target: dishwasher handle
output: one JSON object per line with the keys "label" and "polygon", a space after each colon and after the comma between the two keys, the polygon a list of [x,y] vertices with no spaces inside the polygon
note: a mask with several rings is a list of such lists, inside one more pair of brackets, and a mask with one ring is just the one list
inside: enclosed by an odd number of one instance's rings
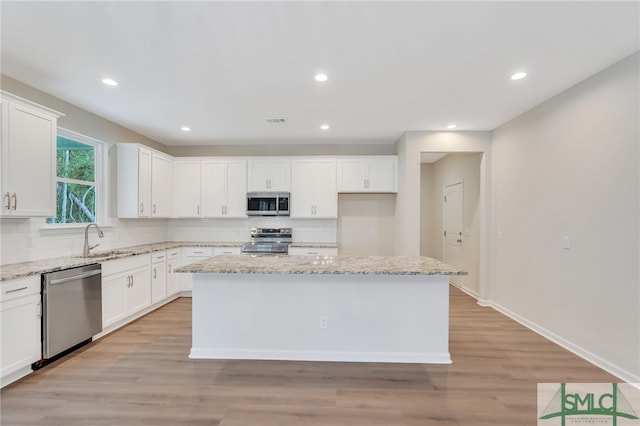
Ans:
{"label": "dishwasher handle", "polygon": [[52,280],[47,284],[52,285],[60,284],[76,280],[90,277],[101,274],[101,270],[96,270],[94,271],[90,271],[82,274],[74,275],[69,277],[58,279]]}

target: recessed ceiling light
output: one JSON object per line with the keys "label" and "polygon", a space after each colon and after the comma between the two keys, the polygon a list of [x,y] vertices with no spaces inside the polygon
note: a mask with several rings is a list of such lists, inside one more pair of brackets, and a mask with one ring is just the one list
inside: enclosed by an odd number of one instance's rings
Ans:
{"label": "recessed ceiling light", "polygon": [[331,127],[327,124],[324,124],[320,126],[320,129],[325,130],[327,130]]}
{"label": "recessed ceiling light", "polygon": [[457,125],[452,123],[453,124],[450,124],[446,127],[449,129],[453,129],[457,128]]}
{"label": "recessed ceiling light", "polygon": [[105,78],[100,81],[104,82],[102,83],[109,86],[116,86],[118,85],[117,81],[114,80],[109,78]]}
{"label": "recessed ceiling light", "polygon": [[187,132],[191,131],[191,128],[187,126],[183,126],[182,125],[181,130]]}
{"label": "recessed ceiling light", "polygon": [[518,72],[514,74],[511,77],[512,80],[519,80],[524,78],[528,75],[527,74],[526,72]]}
{"label": "recessed ceiling light", "polygon": [[314,76],[315,80],[319,82],[323,82],[327,81],[328,77],[326,74],[324,74],[320,73]]}

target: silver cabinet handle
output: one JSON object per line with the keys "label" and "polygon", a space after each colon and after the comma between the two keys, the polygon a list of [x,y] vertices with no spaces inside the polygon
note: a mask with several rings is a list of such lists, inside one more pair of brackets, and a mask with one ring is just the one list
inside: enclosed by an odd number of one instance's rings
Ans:
{"label": "silver cabinet handle", "polygon": [[157,277],[157,268],[154,268],[153,271],[153,279],[156,279]]}
{"label": "silver cabinet handle", "polygon": [[10,194],[8,191],[5,195],[6,201],[6,209],[9,210],[10,210]]}
{"label": "silver cabinet handle", "polygon": [[172,264],[169,264],[168,267],[168,273],[172,273]]}
{"label": "silver cabinet handle", "polygon": [[224,205],[221,205],[221,214],[224,214]]}
{"label": "silver cabinet handle", "polygon": [[156,214],[157,210],[156,208],[156,204],[153,204],[153,214]]}
{"label": "silver cabinet handle", "polygon": [[144,203],[140,203],[140,213],[144,213]]}
{"label": "silver cabinet handle", "polygon": [[198,204],[197,209],[197,215],[200,215],[200,207]]}
{"label": "silver cabinet handle", "polygon": [[25,286],[23,287],[17,288],[5,291],[6,294],[11,293],[17,292],[20,291],[25,290],[29,287]]}
{"label": "silver cabinet handle", "polygon": [[42,303],[40,302],[38,302],[36,306],[36,317],[38,318],[42,318]]}
{"label": "silver cabinet handle", "polygon": [[203,251],[194,251],[193,254],[203,254]]}
{"label": "silver cabinet handle", "polygon": [[17,210],[17,194],[15,193],[14,192],[12,196],[13,200],[13,209],[14,211]]}
{"label": "silver cabinet handle", "polygon": [[319,253],[317,252],[308,252],[308,254],[312,255],[316,255]]}

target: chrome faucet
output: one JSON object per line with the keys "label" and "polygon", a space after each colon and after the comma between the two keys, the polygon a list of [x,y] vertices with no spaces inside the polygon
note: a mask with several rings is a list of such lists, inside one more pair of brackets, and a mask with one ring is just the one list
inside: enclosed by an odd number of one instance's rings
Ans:
{"label": "chrome faucet", "polygon": [[90,250],[98,246],[100,244],[97,244],[90,246],[88,242],[88,233],[89,229],[91,226],[95,226],[97,230],[99,238],[103,238],[104,236],[103,232],[99,226],[95,223],[91,223],[86,226],[84,236],[84,245],[83,256],[88,258]]}

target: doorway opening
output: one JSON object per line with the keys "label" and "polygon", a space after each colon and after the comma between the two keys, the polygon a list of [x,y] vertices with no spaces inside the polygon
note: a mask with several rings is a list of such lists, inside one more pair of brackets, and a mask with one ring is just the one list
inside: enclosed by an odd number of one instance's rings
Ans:
{"label": "doorway opening", "polygon": [[453,153],[421,153],[420,209],[420,255],[434,258],[462,269],[468,272],[467,276],[454,277],[451,283],[478,299],[481,295],[482,224],[481,203],[481,189],[483,153],[473,152],[457,152]]}

